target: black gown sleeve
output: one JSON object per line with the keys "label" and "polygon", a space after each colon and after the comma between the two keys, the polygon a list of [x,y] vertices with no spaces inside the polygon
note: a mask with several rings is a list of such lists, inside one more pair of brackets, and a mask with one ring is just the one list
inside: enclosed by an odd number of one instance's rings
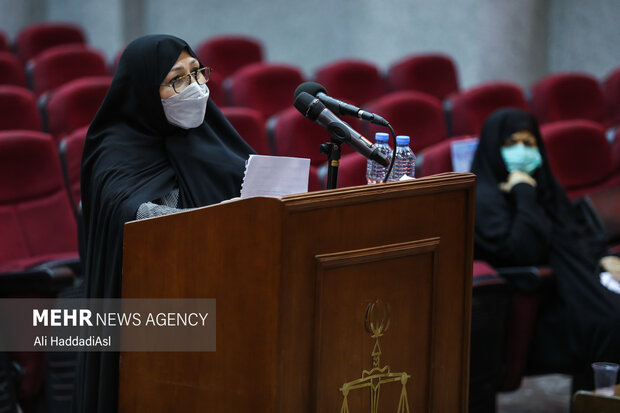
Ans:
{"label": "black gown sleeve", "polygon": [[[548,263],[548,256],[551,239],[551,222],[542,206],[537,201],[536,188],[526,183],[519,183],[513,187],[508,197],[510,211],[509,215],[504,211],[492,211],[493,208],[485,208],[490,213],[497,213],[510,222],[502,222],[502,232],[494,231],[493,239],[486,239],[482,242],[477,242],[476,248],[485,250],[480,255],[494,265],[501,266],[541,265]],[[482,234],[477,234],[478,239]]]}

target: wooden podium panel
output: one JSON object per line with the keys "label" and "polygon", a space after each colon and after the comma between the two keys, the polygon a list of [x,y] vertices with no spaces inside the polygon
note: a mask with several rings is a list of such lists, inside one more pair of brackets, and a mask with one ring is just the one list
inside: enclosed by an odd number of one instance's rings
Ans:
{"label": "wooden podium panel", "polygon": [[[121,353],[119,412],[207,411],[212,412],[339,412],[344,398],[338,388],[372,368],[371,355],[375,341],[364,329],[364,312],[369,303],[380,300],[389,305],[391,317],[390,327],[380,339],[381,353],[380,365],[411,376],[405,386],[411,412],[465,412],[467,404],[469,341],[475,193],[475,177],[470,174],[444,174],[413,181],[319,192],[279,198],[255,198],[212,206],[163,217],[128,223],[125,227],[123,298],[217,298],[217,351],[201,353]],[[399,383],[381,386],[380,411],[395,411],[402,388]],[[347,396],[351,413],[369,411],[369,392],[360,390]]]}

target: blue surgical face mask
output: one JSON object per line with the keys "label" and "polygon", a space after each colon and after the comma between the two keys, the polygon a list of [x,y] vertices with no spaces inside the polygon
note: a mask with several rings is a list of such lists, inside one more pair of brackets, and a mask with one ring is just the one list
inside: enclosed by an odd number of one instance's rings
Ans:
{"label": "blue surgical face mask", "polygon": [[542,158],[537,147],[525,146],[522,142],[511,146],[501,148],[501,153],[507,168],[508,172],[512,172],[516,170],[522,171],[531,174],[534,170],[540,166],[542,162]]}

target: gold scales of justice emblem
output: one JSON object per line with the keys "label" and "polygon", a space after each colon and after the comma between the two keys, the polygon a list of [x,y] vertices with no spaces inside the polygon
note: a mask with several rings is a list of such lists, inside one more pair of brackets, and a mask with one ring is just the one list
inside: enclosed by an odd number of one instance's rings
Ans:
{"label": "gold scales of justice emblem", "polygon": [[380,367],[380,363],[381,349],[379,343],[379,338],[388,330],[391,320],[390,307],[380,299],[367,305],[364,318],[366,331],[371,334],[371,338],[375,339],[375,343],[371,354],[373,366],[371,370],[363,370],[361,378],[348,382],[343,384],[340,390],[343,395],[343,402],[341,408],[340,413],[349,413],[348,400],[349,391],[355,390],[369,388],[370,392],[370,413],[378,413],[379,409],[380,390],[382,385],[397,382],[401,382],[401,390],[397,413],[410,413],[407,396],[406,387],[407,380],[412,376],[404,372],[399,373],[391,372],[390,367],[387,365]]}

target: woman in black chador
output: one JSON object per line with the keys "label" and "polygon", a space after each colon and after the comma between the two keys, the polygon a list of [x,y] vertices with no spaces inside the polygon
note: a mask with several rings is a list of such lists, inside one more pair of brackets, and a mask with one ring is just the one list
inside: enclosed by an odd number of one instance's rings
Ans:
{"label": "woman in black chador", "polygon": [[[207,85],[210,68],[204,68],[186,42],[173,36],[150,35],[139,38],[127,46],[121,58],[111,86],[88,132],[83,154],[81,183],[86,249],[86,290],[89,298],[120,298],[121,289],[123,225],[127,221],[170,213],[180,209],[204,206],[239,196],[245,161],[253,151],[237,133],[212,101],[208,100],[209,93]],[[76,383],[77,388],[73,411],[114,413],[117,409],[118,375],[118,353],[82,353]]]}
{"label": "woman in black chador", "polygon": [[[573,374],[591,383],[593,373],[590,364],[595,361],[620,362],[620,296],[602,285],[599,278],[599,261],[605,251],[590,234],[565,193],[552,174],[536,120],[528,113],[514,109],[504,109],[494,113],[485,122],[472,165],[472,172],[477,175],[477,192],[475,238],[475,256],[495,266],[551,265],[554,282],[553,293],[543,299],[530,353],[530,364],[540,370]],[[579,167],[579,160],[575,158],[575,167]]]}

